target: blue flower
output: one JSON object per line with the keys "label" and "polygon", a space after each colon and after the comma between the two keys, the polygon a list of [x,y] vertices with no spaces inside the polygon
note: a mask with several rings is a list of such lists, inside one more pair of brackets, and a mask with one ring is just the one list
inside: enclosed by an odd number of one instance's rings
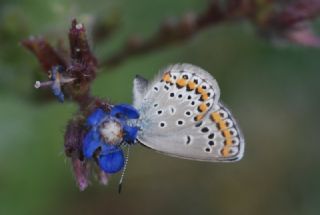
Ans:
{"label": "blue flower", "polygon": [[138,128],[133,126],[128,125],[128,120],[139,118],[139,112],[130,105],[122,104],[113,106],[110,112],[106,112],[100,108],[96,109],[87,119],[86,123],[90,128],[90,129],[85,136],[83,142],[83,154],[86,159],[95,159],[100,168],[107,173],[115,173],[121,170],[124,165],[124,157],[123,152],[120,146],[123,142],[130,144],[134,144],[137,136]]}
{"label": "blue flower", "polygon": [[50,79],[52,82],[51,89],[53,93],[61,103],[62,102],[64,101],[64,95],[61,89],[62,81],[63,78],[62,77],[63,68],[60,66],[54,66],[51,71],[51,75]]}
{"label": "blue flower", "polygon": [[36,81],[34,87],[37,88],[50,86],[52,92],[56,97],[61,103],[64,102],[64,95],[62,90],[62,86],[66,84],[71,84],[77,78],[72,77],[67,74],[66,75],[66,71],[62,66],[58,65],[59,66],[53,66],[51,70],[49,72],[49,79],[51,80],[44,82]]}

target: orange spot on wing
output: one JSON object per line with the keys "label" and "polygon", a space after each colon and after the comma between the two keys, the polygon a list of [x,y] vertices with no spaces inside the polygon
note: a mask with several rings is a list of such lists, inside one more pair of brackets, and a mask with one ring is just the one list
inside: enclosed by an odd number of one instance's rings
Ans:
{"label": "orange spot on wing", "polygon": [[231,133],[230,135],[230,130],[228,129],[224,130],[223,129],[222,133],[226,140],[233,138],[232,137]]}
{"label": "orange spot on wing", "polygon": [[192,81],[189,81],[187,85],[188,89],[190,90],[194,90],[195,89],[197,85]]}
{"label": "orange spot on wing", "polygon": [[229,147],[224,147],[222,150],[222,155],[225,157],[229,156],[229,151],[230,151]]}
{"label": "orange spot on wing", "polygon": [[208,92],[205,92],[201,94],[201,99],[204,101],[206,101],[209,97],[207,93]]}
{"label": "orange spot on wing", "polygon": [[178,79],[176,82],[176,83],[179,87],[183,87],[187,85],[187,81],[184,79]]}
{"label": "orange spot on wing", "polygon": [[171,78],[169,73],[168,72],[163,75],[162,80],[168,83],[171,82]]}
{"label": "orange spot on wing", "polygon": [[196,92],[199,94],[201,94],[205,93],[205,90],[200,86],[199,86],[196,88]]}
{"label": "orange spot on wing", "polygon": [[203,119],[204,115],[202,114],[200,114],[196,116],[195,119],[197,121],[201,121],[199,120]]}
{"label": "orange spot on wing", "polygon": [[211,119],[215,122],[217,123],[221,121],[222,119],[219,113],[217,112],[213,112],[211,115]]}
{"label": "orange spot on wing", "polygon": [[198,107],[199,111],[202,112],[206,111],[207,109],[207,107],[205,103],[201,103]]}
{"label": "orange spot on wing", "polygon": [[226,139],[225,145],[223,149],[222,150],[222,154],[225,158],[226,157],[230,155],[230,148],[232,145],[232,141],[229,137],[228,139]]}
{"label": "orange spot on wing", "polygon": [[220,130],[224,130],[228,128],[225,122],[226,121],[221,121],[220,120],[219,125]]}
{"label": "orange spot on wing", "polygon": [[226,139],[225,145],[227,146],[231,146],[232,144],[232,139],[230,138],[228,139]]}
{"label": "orange spot on wing", "polygon": [[215,112],[211,113],[211,118],[214,122],[218,124],[220,132],[221,132],[225,139],[225,145],[221,152],[224,157],[226,157],[230,155],[230,148],[232,145],[232,133],[231,135],[230,130],[227,126],[226,123],[222,118],[219,112]]}

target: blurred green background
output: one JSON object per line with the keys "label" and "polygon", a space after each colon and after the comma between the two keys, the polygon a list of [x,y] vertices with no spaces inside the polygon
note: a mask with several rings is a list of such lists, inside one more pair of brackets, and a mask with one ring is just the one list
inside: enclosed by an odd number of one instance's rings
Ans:
{"label": "blurred green background", "polygon": [[95,95],[109,98],[113,103],[131,102],[133,78],[137,73],[151,79],[160,68],[175,62],[186,62],[196,64],[210,71],[219,82],[223,101],[230,107],[241,125],[246,141],[245,157],[241,162],[230,164],[216,164],[183,160],[165,156],[139,146],[132,150],[122,195],[117,194],[118,175],[113,176],[109,185],[105,187],[92,180],[93,185],[81,193],[76,186],[71,170],[70,164],[63,154],[63,134],[67,121],[78,108],[72,103],[40,102],[36,97],[41,93],[33,88],[35,77],[45,79],[40,73],[40,67],[34,56],[19,46],[19,41],[31,35],[44,35],[53,44],[62,38],[67,46],[67,33],[71,18],[76,17],[90,28],[91,19],[113,15],[121,17],[120,27],[112,38],[92,44],[93,50],[99,59],[104,59],[121,46],[124,39],[132,33],[138,33],[146,37],[156,30],[163,19],[169,16],[180,16],[189,11],[201,11],[206,7],[207,1],[189,0],[163,0],[159,1],[137,0],[93,0],[89,1],[41,0],[2,0],[0,4],[0,196],[0,214],[173,214],[213,214],[217,215],[248,214],[320,214],[320,144],[319,140],[320,80],[320,50],[295,46],[276,46],[258,37],[249,23],[224,24],[205,30],[187,42],[179,45],[165,48],[150,54],[132,58],[113,69],[102,68],[92,90]]}

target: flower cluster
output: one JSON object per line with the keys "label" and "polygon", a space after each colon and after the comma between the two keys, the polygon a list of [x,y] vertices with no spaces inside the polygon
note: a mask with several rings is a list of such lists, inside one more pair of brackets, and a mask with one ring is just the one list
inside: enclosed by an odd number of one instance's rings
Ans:
{"label": "flower cluster", "polygon": [[84,138],[82,151],[85,158],[88,159],[94,159],[102,170],[107,173],[115,173],[121,170],[124,165],[124,156],[121,147],[123,143],[134,144],[137,136],[138,129],[137,127],[128,125],[128,121],[130,120],[139,118],[139,114],[136,109],[129,105],[121,104],[123,105],[116,105],[111,108],[110,112],[107,112],[100,108],[96,109],[87,119],[86,124],[90,128]]}
{"label": "flower cluster", "polygon": [[88,109],[91,103],[95,103],[98,99],[91,95],[90,90],[91,83],[95,79],[96,73],[97,61],[90,49],[86,34],[86,30],[83,24],[73,20],[69,33],[69,44],[70,50],[68,51],[63,47],[56,49],[51,46],[47,41],[47,40],[41,37],[31,37],[22,41],[22,45],[24,46],[36,55],[43,68],[43,72],[49,77],[49,80],[44,82],[37,81],[34,86],[37,88],[50,87],[54,94],[61,103],[66,99],[77,102],[82,109]]}

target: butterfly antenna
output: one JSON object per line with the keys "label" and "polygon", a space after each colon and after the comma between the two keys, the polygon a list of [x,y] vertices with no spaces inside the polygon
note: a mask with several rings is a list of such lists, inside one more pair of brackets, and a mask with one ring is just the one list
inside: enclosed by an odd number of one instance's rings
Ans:
{"label": "butterfly antenna", "polygon": [[130,149],[130,147],[128,144],[127,148],[127,152],[124,166],[121,176],[118,187],[118,193],[120,194],[122,189],[122,185],[124,177],[128,162]]}

